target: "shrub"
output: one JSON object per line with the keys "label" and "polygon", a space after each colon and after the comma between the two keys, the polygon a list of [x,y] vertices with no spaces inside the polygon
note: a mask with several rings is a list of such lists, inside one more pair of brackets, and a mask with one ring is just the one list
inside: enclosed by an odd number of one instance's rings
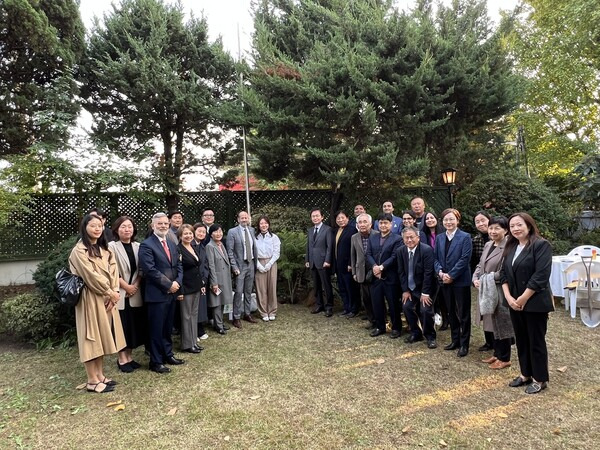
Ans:
{"label": "shrub", "polygon": [[553,240],[555,241],[550,241],[553,251],[553,255],[564,255],[568,254],[570,250],[574,247],[571,241],[565,240]]}
{"label": "shrub", "polygon": [[277,263],[279,276],[284,279],[287,284],[288,292],[290,300],[293,304],[298,288],[302,281],[305,271],[306,236],[304,232],[292,231],[282,231],[277,234],[281,241],[281,253],[280,258]]}
{"label": "shrub", "polygon": [[504,170],[481,175],[470,186],[459,192],[456,198],[456,205],[463,215],[462,223],[465,229],[473,230],[473,219],[476,212],[482,209],[486,210],[492,215],[504,215],[508,217],[513,213],[523,211],[529,213],[536,221],[541,233],[550,241],[566,234],[573,223],[562,206],[556,193],[550,189],[539,180],[530,178],[521,173],[510,170]]}
{"label": "shrub", "polygon": [[63,268],[68,268],[68,258],[78,239],[76,235],[59,244],[50,252],[44,261],[39,264],[33,276],[36,286],[45,297],[49,299],[58,299],[54,290],[55,284],[55,276],[58,271]]}
{"label": "shrub", "polygon": [[51,336],[55,336],[60,327],[60,316],[59,312],[60,306],[58,302],[50,301],[38,292],[21,294],[5,300],[0,306],[1,328],[4,330],[15,334],[26,339],[37,341]]}
{"label": "shrub", "polygon": [[310,217],[309,212],[307,209],[295,206],[285,206],[277,204],[268,204],[256,209],[251,212],[255,221],[260,215],[264,215],[268,216],[271,223],[271,229],[279,236],[280,231],[286,231],[305,232],[306,228],[310,225]]}

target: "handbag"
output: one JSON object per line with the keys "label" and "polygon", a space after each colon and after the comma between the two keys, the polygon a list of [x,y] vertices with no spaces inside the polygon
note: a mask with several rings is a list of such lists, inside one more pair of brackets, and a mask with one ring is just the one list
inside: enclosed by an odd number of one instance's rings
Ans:
{"label": "handbag", "polygon": [[68,270],[63,268],[55,275],[56,283],[56,290],[61,304],[68,306],[73,306],[77,305],[80,299],[83,288],[85,284],[82,278],[69,272]]}
{"label": "handbag", "polygon": [[365,282],[367,283],[371,283],[373,280],[373,273],[372,269],[370,269],[366,272],[365,277]]}

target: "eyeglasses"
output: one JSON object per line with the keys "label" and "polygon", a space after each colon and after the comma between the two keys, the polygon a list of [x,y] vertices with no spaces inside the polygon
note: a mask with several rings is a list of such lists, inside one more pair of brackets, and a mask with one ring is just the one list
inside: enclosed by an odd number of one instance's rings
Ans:
{"label": "eyeglasses", "polygon": [[203,217],[214,217],[214,214],[203,214]]}

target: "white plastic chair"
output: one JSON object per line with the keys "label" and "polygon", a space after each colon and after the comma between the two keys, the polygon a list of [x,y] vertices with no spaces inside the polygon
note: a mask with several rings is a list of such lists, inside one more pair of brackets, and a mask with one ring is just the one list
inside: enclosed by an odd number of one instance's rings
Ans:
{"label": "white plastic chair", "polygon": [[[575,271],[577,272],[577,285],[575,289],[568,292],[570,307],[570,313],[572,318],[576,318],[577,307],[587,307],[588,303],[587,302],[588,296],[586,270],[583,262],[577,262],[572,264],[564,271],[567,275]],[[592,288],[592,298],[596,299],[596,298],[600,299],[600,261],[593,261],[592,263],[590,276]],[[565,298],[565,303],[568,301]]]}
{"label": "white plastic chair", "polygon": [[575,248],[570,251],[567,256],[592,256],[592,250],[596,250],[597,254],[600,255],[600,248],[592,245],[583,245]]}

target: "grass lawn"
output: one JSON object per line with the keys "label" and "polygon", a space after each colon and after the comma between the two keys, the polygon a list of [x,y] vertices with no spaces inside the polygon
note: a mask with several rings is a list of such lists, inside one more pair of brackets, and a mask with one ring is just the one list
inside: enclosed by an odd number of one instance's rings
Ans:
{"label": "grass lawn", "polygon": [[[83,366],[78,360],[77,349],[37,351],[0,345],[0,448],[108,448],[112,449],[233,448],[449,448],[490,449],[513,448],[594,448],[600,444],[600,385],[599,381],[600,329],[590,330],[578,320],[572,320],[561,306],[551,316],[548,335],[551,376],[549,389],[537,395],[526,395],[521,388],[508,388],[507,382],[519,374],[514,346],[512,368],[494,372],[479,360],[487,355],[476,350],[483,342],[482,331],[474,327],[470,354],[462,360],[440,348],[449,342],[449,330],[438,334],[439,349],[429,351],[422,342],[411,345],[386,337],[370,338],[362,320],[310,315],[306,306],[281,304],[276,322],[249,324],[222,337],[212,332],[201,355],[186,355],[186,365],[174,367],[171,374],[159,375],[147,370],[148,359],[139,348],[133,356],[145,366],[131,375],[117,372],[115,355],[106,359],[107,374],[120,382],[113,393],[100,395],[74,389],[86,380]],[[126,407],[118,412],[106,404],[119,400]]]}

